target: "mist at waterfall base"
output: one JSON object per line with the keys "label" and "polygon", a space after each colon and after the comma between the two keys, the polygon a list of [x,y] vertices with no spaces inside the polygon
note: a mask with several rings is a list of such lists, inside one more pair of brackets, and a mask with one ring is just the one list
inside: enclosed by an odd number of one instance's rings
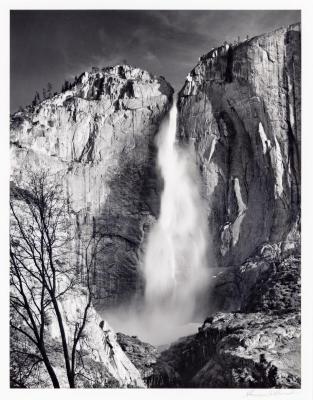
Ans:
{"label": "mist at waterfall base", "polygon": [[105,317],[116,331],[138,336],[142,340],[155,345],[170,343],[178,338],[195,332],[200,323],[202,317],[198,314],[201,310],[201,305],[205,297],[208,284],[207,255],[208,232],[205,206],[201,196],[200,176],[196,164],[194,147],[192,143],[184,146],[176,144],[177,107],[174,101],[168,116],[162,123],[156,138],[156,143],[158,151],[158,165],[164,181],[164,187],[161,199],[161,206],[159,218],[152,228],[148,236],[142,268],[145,286],[144,299],[139,303],[134,302],[127,307],[122,307],[106,313]]}

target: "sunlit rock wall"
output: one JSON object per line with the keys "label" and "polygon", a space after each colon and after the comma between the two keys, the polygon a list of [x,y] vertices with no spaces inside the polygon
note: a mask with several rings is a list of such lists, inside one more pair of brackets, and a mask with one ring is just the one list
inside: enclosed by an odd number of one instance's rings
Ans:
{"label": "sunlit rock wall", "polygon": [[188,76],[179,96],[179,136],[181,141],[193,139],[204,184],[203,193],[207,201],[208,224],[212,237],[216,265],[223,266],[239,264],[252,254],[258,245],[268,242],[279,242],[285,247],[297,247],[299,240],[300,222],[300,177],[301,81],[300,74],[301,62],[300,23],[244,41],[239,44],[226,44],[209,52],[200,58],[198,63]]}
{"label": "sunlit rock wall", "polygon": [[58,172],[64,183],[64,191],[75,219],[77,252],[81,251],[81,239],[89,235],[94,231],[101,232],[101,250],[97,257],[93,280],[94,290],[98,304],[114,305],[129,299],[141,286],[139,268],[144,238],[149,225],[158,217],[161,185],[156,168],[156,151],[154,140],[160,122],[171,103],[173,90],[164,79],[155,77],[140,69],[127,66],[117,66],[90,73],[86,72],[76,79],[70,89],[42,102],[38,106],[28,108],[11,116],[11,159],[12,179],[18,184],[28,168],[38,170],[46,167],[53,173]]}

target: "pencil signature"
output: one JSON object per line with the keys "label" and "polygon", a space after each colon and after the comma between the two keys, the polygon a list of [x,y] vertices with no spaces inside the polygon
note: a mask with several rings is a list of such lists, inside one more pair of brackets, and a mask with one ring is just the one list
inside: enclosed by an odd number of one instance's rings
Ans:
{"label": "pencil signature", "polygon": [[279,390],[263,390],[262,388],[262,391],[255,389],[251,389],[246,392],[246,396],[248,397],[250,396],[267,397],[272,396],[293,395],[297,394],[292,390],[283,391]]}

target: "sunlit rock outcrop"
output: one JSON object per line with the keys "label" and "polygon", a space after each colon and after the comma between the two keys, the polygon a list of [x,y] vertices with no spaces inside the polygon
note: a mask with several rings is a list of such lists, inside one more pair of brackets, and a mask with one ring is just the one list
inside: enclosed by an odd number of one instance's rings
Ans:
{"label": "sunlit rock outcrop", "polygon": [[[75,386],[79,388],[99,388],[114,387],[118,388],[133,387],[146,387],[140,372],[127,356],[119,344],[115,332],[107,322],[102,320],[92,305],[88,311],[87,320],[82,337],[77,346],[75,372]],[[31,356],[18,359],[17,355],[27,351],[31,354],[39,356],[37,348],[23,335],[16,331],[12,331],[14,341],[11,348],[11,383],[17,387],[21,387],[18,378],[22,377],[23,387],[30,388],[52,387],[52,383],[43,362],[37,365],[37,374],[35,367],[33,373],[29,373],[33,362]],[[45,347],[52,366],[54,370],[61,388],[69,388],[57,317],[52,311],[47,316],[45,328]],[[68,344],[72,344],[76,324],[80,322],[87,303],[86,289],[75,289],[67,292],[65,296],[59,299],[59,306],[61,311],[63,323]],[[12,380],[13,374],[16,380]]]}
{"label": "sunlit rock outcrop", "polygon": [[[146,387],[139,372],[124,352],[118,343],[116,334],[109,324],[101,319],[92,305],[88,312],[87,324],[84,330],[83,338],[79,344],[78,350],[79,354],[83,354],[83,363],[81,366],[79,358],[77,362],[78,365],[77,370],[82,369],[83,373],[77,375],[77,387],[86,387],[89,380],[89,385],[97,385],[100,387],[110,387],[113,381],[115,387]],[[75,328],[75,322],[80,320],[82,311],[86,306],[87,298],[84,290],[78,291],[67,293],[65,298],[60,302],[64,321],[68,337],[73,337],[73,332]],[[55,317],[52,315],[47,329],[54,344],[54,350],[61,346],[59,328]],[[56,366],[62,387],[67,387],[66,374],[62,360],[59,364],[56,358]]]}
{"label": "sunlit rock outcrop", "polygon": [[300,70],[301,66],[300,51],[300,25],[296,24],[251,39],[235,45],[226,44],[201,57],[198,63],[188,76],[179,98],[179,136],[181,140],[193,140],[198,156],[198,161],[204,181],[204,195],[207,200],[208,226],[211,231],[216,264],[220,266],[236,265],[242,262],[254,252],[257,246],[265,242],[282,242],[285,247],[296,247],[299,241],[300,185],[300,132],[301,128],[300,91]]}

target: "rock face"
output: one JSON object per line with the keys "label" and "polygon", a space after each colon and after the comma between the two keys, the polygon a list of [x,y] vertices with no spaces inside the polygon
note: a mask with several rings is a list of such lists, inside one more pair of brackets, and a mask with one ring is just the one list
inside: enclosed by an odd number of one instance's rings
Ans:
{"label": "rock face", "polygon": [[[80,353],[84,354],[83,371],[82,377],[78,373],[78,386],[85,387],[91,382],[93,386],[97,385],[100,387],[106,386],[108,381],[115,382],[115,386],[120,387],[146,387],[141,377],[140,373],[120,347],[115,333],[106,321],[102,321],[100,317],[92,306],[88,313],[88,317],[87,324],[84,331],[84,337],[79,349]],[[86,297],[83,290],[81,293],[72,293],[65,298],[61,303],[63,315],[63,319],[67,322],[67,326],[69,337],[72,337],[71,332],[75,325],[72,321],[77,321],[81,315],[81,310],[85,309]],[[60,339],[60,335],[57,323],[56,318],[51,318],[51,324],[46,328],[50,331],[51,337],[57,344]],[[62,363],[59,372],[60,376],[66,376]],[[66,386],[64,381],[63,387]]]}
{"label": "rock face", "polygon": [[158,384],[159,387],[196,387],[219,388],[274,388],[285,387],[296,388],[300,386],[300,361],[299,357],[300,345],[300,316],[298,312],[285,314],[271,312],[267,313],[218,313],[207,322],[198,334],[184,338],[171,346],[167,351],[163,352],[155,369],[158,382],[167,382],[164,386]]}
{"label": "rock face", "polygon": [[251,39],[237,45],[224,45],[201,57],[199,62],[189,75],[179,95],[179,136],[181,141],[193,139],[204,183],[204,194],[207,200],[208,224],[212,237],[216,266],[240,265],[247,257],[252,255],[257,247],[266,242],[281,242],[287,247],[292,247],[299,241],[300,207],[300,135],[301,128],[300,91],[301,80],[300,35],[300,25],[296,24]]}
{"label": "rock face", "polygon": [[129,336],[118,332],[116,335],[118,343],[124,352],[133,364],[139,371],[141,376],[145,383],[149,383],[154,373],[153,366],[154,366],[159,355],[158,349],[148,343],[143,342],[135,336]]}
{"label": "rock face", "polygon": [[219,314],[215,316],[211,324],[201,334],[210,337],[211,344],[216,347],[212,357],[192,378],[191,384],[197,387],[215,387],[260,388],[264,387],[271,388],[300,388],[300,369],[301,365],[299,356],[300,348],[300,313],[279,314],[271,313],[236,314]]}
{"label": "rock face", "polygon": [[17,183],[23,179],[23,171],[28,168],[35,169],[47,168],[53,173],[57,171],[64,182],[64,189],[76,218],[76,244],[79,251],[81,237],[96,230],[101,232],[101,251],[97,257],[95,273],[93,278],[95,294],[98,304],[115,305],[129,299],[141,286],[139,269],[140,258],[147,229],[158,215],[161,184],[156,169],[154,138],[161,120],[170,105],[173,91],[170,85],[162,78],[155,77],[142,70],[125,66],[117,66],[90,73],[86,72],[76,79],[68,90],[42,102],[38,106],[28,108],[11,116],[11,160],[13,180]]}
{"label": "rock face", "polygon": [[301,268],[300,261],[301,257],[299,251],[295,251],[282,253],[280,247],[276,244],[271,245],[267,244],[259,249],[255,256],[249,258],[242,265],[233,267],[226,267],[222,269],[215,269],[211,271],[208,307],[211,313],[218,311],[222,311],[227,312],[240,310],[244,312],[251,312],[273,310],[300,310],[301,304],[301,275],[300,277]]}

